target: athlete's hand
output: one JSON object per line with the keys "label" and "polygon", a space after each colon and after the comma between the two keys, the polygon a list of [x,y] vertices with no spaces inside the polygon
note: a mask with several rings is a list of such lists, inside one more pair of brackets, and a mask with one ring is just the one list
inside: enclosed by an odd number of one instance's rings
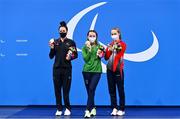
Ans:
{"label": "athlete's hand", "polygon": [[113,46],[109,44],[107,45],[108,49],[108,50],[113,51]]}
{"label": "athlete's hand", "polygon": [[50,39],[49,43],[49,47],[52,49],[54,49],[54,39],[52,39],[54,38]]}
{"label": "athlete's hand", "polygon": [[70,60],[70,56],[66,56],[66,60],[70,61],[68,60]]}
{"label": "athlete's hand", "polygon": [[70,60],[71,58],[72,52],[73,51],[69,50],[66,56],[66,60]]}
{"label": "athlete's hand", "polygon": [[86,41],[85,43],[86,47],[89,47],[87,48],[91,49],[91,45],[90,41]]}

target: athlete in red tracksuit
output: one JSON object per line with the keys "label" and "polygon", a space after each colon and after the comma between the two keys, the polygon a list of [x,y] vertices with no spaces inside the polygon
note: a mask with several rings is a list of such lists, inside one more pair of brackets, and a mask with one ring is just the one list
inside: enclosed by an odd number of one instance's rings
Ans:
{"label": "athlete in red tracksuit", "polygon": [[[124,70],[123,72],[124,63],[123,59],[124,53],[126,49],[126,44],[121,40],[121,36],[119,28],[113,28],[111,31],[111,36],[113,40],[108,46],[106,49],[105,58],[105,60],[108,60],[107,67],[107,74],[108,86],[111,102],[111,106],[113,110],[111,114],[112,115],[119,115],[121,116],[125,114],[124,107],[125,109],[125,100],[124,83]],[[120,99],[119,104],[121,105],[119,106],[117,105],[116,88],[117,85],[118,92]]]}

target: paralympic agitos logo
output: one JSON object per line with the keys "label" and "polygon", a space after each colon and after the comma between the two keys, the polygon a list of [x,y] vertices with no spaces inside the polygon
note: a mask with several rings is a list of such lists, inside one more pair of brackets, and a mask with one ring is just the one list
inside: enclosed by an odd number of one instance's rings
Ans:
{"label": "paralympic agitos logo", "polygon": [[[151,59],[157,54],[159,49],[159,45],[158,40],[154,32],[152,31],[151,30],[153,37],[153,42],[151,46],[147,49],[141,52],[135,53],[130,53],[132,54],[126,53],[124,55],[124,59],[127,60],[135,62],[143,62]],[[101,2],[96,4],[95,4],[86,8],[78,13],[69,21],[67,25],[69,29],[69,31],[67,37],[73,39],[73,37],[74,31],[78,23],[82,18],[83,16],[92,10],[105,4],[107,4],[107,2]],[[98,13],[97,13],[94,18],[91,24],[91,25],[90,29],[94,29],[98,15]],[[106,71],[106,67],[104,63],[102,61],[102,67],[104,74]],[[104,45],[100,40],[99,43],[105,47],[107,46],[105,45]],[[78,48],[78,51],[81,52],[81,49]]]}

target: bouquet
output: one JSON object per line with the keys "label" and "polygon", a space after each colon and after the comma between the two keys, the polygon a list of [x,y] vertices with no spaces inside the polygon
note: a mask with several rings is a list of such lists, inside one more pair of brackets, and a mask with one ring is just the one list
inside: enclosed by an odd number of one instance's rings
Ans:
{"label": "bouquet", "polygon": [[118,42],[114,42],[113,47],[114,50],[119,51],[122,49],[121,44]]}
{"label": "bouquet", "polygon": [[75,47],[69,47],[68,54],[67,52],[66,59],[68,59],[69,60],[74,58],[75,57],[76,49]]}
{"label": "bouquet", "polygon": [[97,56],[100,58],[104,57],[105,53],[105,48],[101,45],[99,45],[97,52]]}

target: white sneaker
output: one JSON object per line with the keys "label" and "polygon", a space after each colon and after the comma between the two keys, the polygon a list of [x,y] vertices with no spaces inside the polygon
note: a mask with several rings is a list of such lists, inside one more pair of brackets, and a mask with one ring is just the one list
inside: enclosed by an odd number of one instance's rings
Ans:
{"label": "white sneaker", "polygon": [[114,108],[111,114],[112,116],[116,116],[118,111],[116,108]]}
{"label": "white sneaker", "polygon": [[55,114],[57,116],[61,116],[62,115],[62,111],[57,110]]}
{"label": "white sneaker", "polygon": [[125,115],[125,111],[123,111],[119,110],[117,113],[118,116],[122,116]]}
{"label": "white sneaker", "polygon": [[66,108],[65,112],[64,113],[65,116],[67,116],[71,115],[71,111],[70,110]]}
{"label": "white sneaker", "polygon": [[85,113],[84,118],[90,118],[91,116],[91,112],[90,114],[89,110],[86,110]]}
{"label": "white sneaker", "polygon": [[96,114],[96,108],[93,108],[90,113],[91,116],[95,116]]}

